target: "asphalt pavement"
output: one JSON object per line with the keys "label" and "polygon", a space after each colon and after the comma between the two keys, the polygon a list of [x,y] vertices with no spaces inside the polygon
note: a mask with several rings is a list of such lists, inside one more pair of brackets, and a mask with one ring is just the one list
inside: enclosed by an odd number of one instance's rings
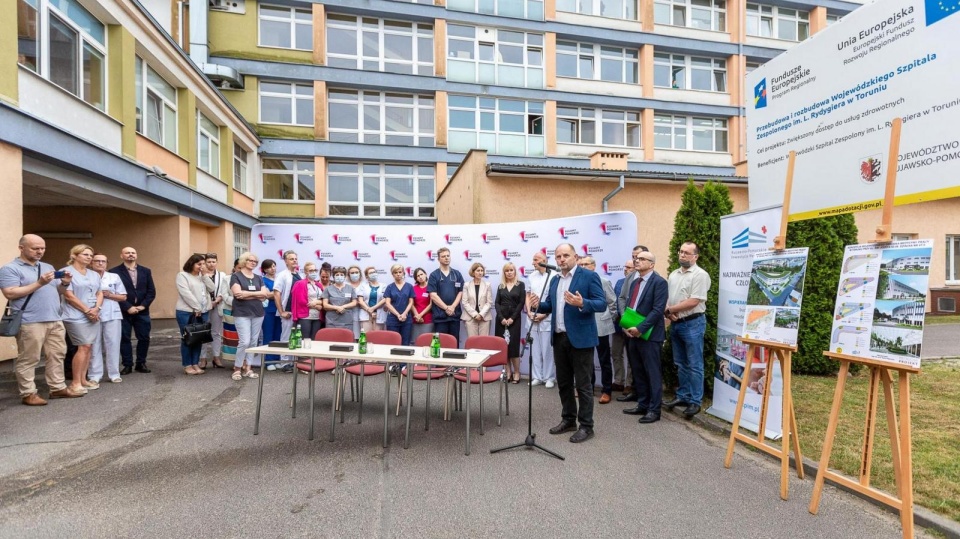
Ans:
{"label": "asphalt pavement", "polygon": [[252,435],[256,380],[230,381],[229,370],[210,370],[202,376],[182,375],[174,333],[156,336],[149,374],[133,373],[80,399],[55,400],[43,408],[21,406],[7,361],[0,368],[0,486],[0,537],[478,537],[563,537],[584,536],[695,537],[888,538],[902,537],[896,516],[827,485],[817,517],[807,512],[814,478],[790,478],[790,500],[779,500],[779,465],[740,446],[731,469],[723,468],[726,438],[668,413],[654,425],[638,425],[635,417],[622,414],[623,404],[596,405],[596,437],[582,444],[569,444],[568,435],[552,436],[546,431],[560,420],[557,389],[533,388],[533,429],[540,444],[567,457],[564,462],[527,448],[491,455],[489,449],[522,442],[527,432],[526,384],[510,385],[510,415],[497,427],[497,392],[487,385],[484,436],[478,433],[479,412],[474,405],[472,455],[464,456],[464,412],[455,412],[452,421],[442,421],[440,384],[434,383],[431,429],[424,432],[424,385],[416,384],[410,449],[402,449],[402,420],[390,417],[391,446],[382,448],[382,378],[367,379],[363,424],[357,424],[357,403],[348,402],[334,443],[329,442],[331,376],[319,375],[316,440],[307,441],[306,376],[299,376],[298,415],[292,420],[289,406],[292,375],[268,373],[260,435]]}

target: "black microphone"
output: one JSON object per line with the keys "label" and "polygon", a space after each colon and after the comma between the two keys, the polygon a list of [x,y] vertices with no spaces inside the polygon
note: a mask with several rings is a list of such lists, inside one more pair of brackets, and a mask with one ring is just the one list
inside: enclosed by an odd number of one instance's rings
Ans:
{"label": "black microphone", "polygon": [[560,272],[560,269],[556,266],[548,264],[542,262],[537,264],[540,267],[556,272]]}

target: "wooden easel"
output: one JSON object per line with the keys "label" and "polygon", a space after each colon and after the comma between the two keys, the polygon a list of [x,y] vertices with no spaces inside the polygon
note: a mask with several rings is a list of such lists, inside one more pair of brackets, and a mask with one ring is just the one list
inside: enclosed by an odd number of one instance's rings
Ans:
{"label": "wooden easel", "polygon": [[[791,365],[792,353],[796,351],[796,346],[739,337],[739,341],[748,344],[745,373],[749,373],[752,360],[759,349],[766,349],[766,367],[758,433],[756,439],[739,432],[740,421],[747,389],[749,377],[745,375],[742,381],[724,463],[725,468],[731,467],[735,444],[738,440],[780,459],[781,463],[781,474],[780,497],[784,500],[788,499],[789,456],[792,441],[797,474],[800,479],[804,477],[798,431],[792,396]],[[782,445],[780,449],[766,443],[765,437],[766,424],[774,362],[779,361],[783,378],[782,429]]]}
{"label": "wooden easel", "polygon": [[[826,479],[899,510],[904,539],[914,537],[912,467],[912,441],[910,375],[919,372],[917,368],[827,351],[824,355],[838,360],[840,364],[836,388],[809,510],[811,514],[817,514],[824,483]],[[870,367],[870,385],[868,390],[864,438],[861,453],[861,463],[859,477],[855,480],[828,469],[842,402],[845,383],[851,362]],[[873,445],[879,393],[882,381],[896,487],[898,496],[893,496],[870,486]],[[884,243],[891,241],[895,185],[897,169],[897,159],[902,121],[898,118],[892,122],[890,147],[888,157],[887,180],[881,225],[876,228],[876,243]],[[892,389],[892,371],[898,371],[900,425],[898,429]]]}

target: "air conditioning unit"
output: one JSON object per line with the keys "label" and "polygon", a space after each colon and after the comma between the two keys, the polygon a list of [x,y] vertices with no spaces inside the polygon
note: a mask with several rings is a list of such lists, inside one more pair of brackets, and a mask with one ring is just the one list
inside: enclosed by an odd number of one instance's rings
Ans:
{"label": "air conditioning unit", "polygon": [[246,12],[245,7],[245,0],[208,0],[208,5],[210,10],[215,11],[243,14]]}

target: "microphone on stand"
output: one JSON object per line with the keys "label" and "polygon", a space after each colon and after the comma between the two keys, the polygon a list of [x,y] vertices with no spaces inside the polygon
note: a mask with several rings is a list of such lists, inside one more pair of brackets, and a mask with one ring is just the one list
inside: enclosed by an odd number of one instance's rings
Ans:
{"label": "microphone on stand", "polygon": [[541,262],[537,264],[537,265],[548,270],[551,270],[555,272],[560,272],[560,268],[556,266]]}

